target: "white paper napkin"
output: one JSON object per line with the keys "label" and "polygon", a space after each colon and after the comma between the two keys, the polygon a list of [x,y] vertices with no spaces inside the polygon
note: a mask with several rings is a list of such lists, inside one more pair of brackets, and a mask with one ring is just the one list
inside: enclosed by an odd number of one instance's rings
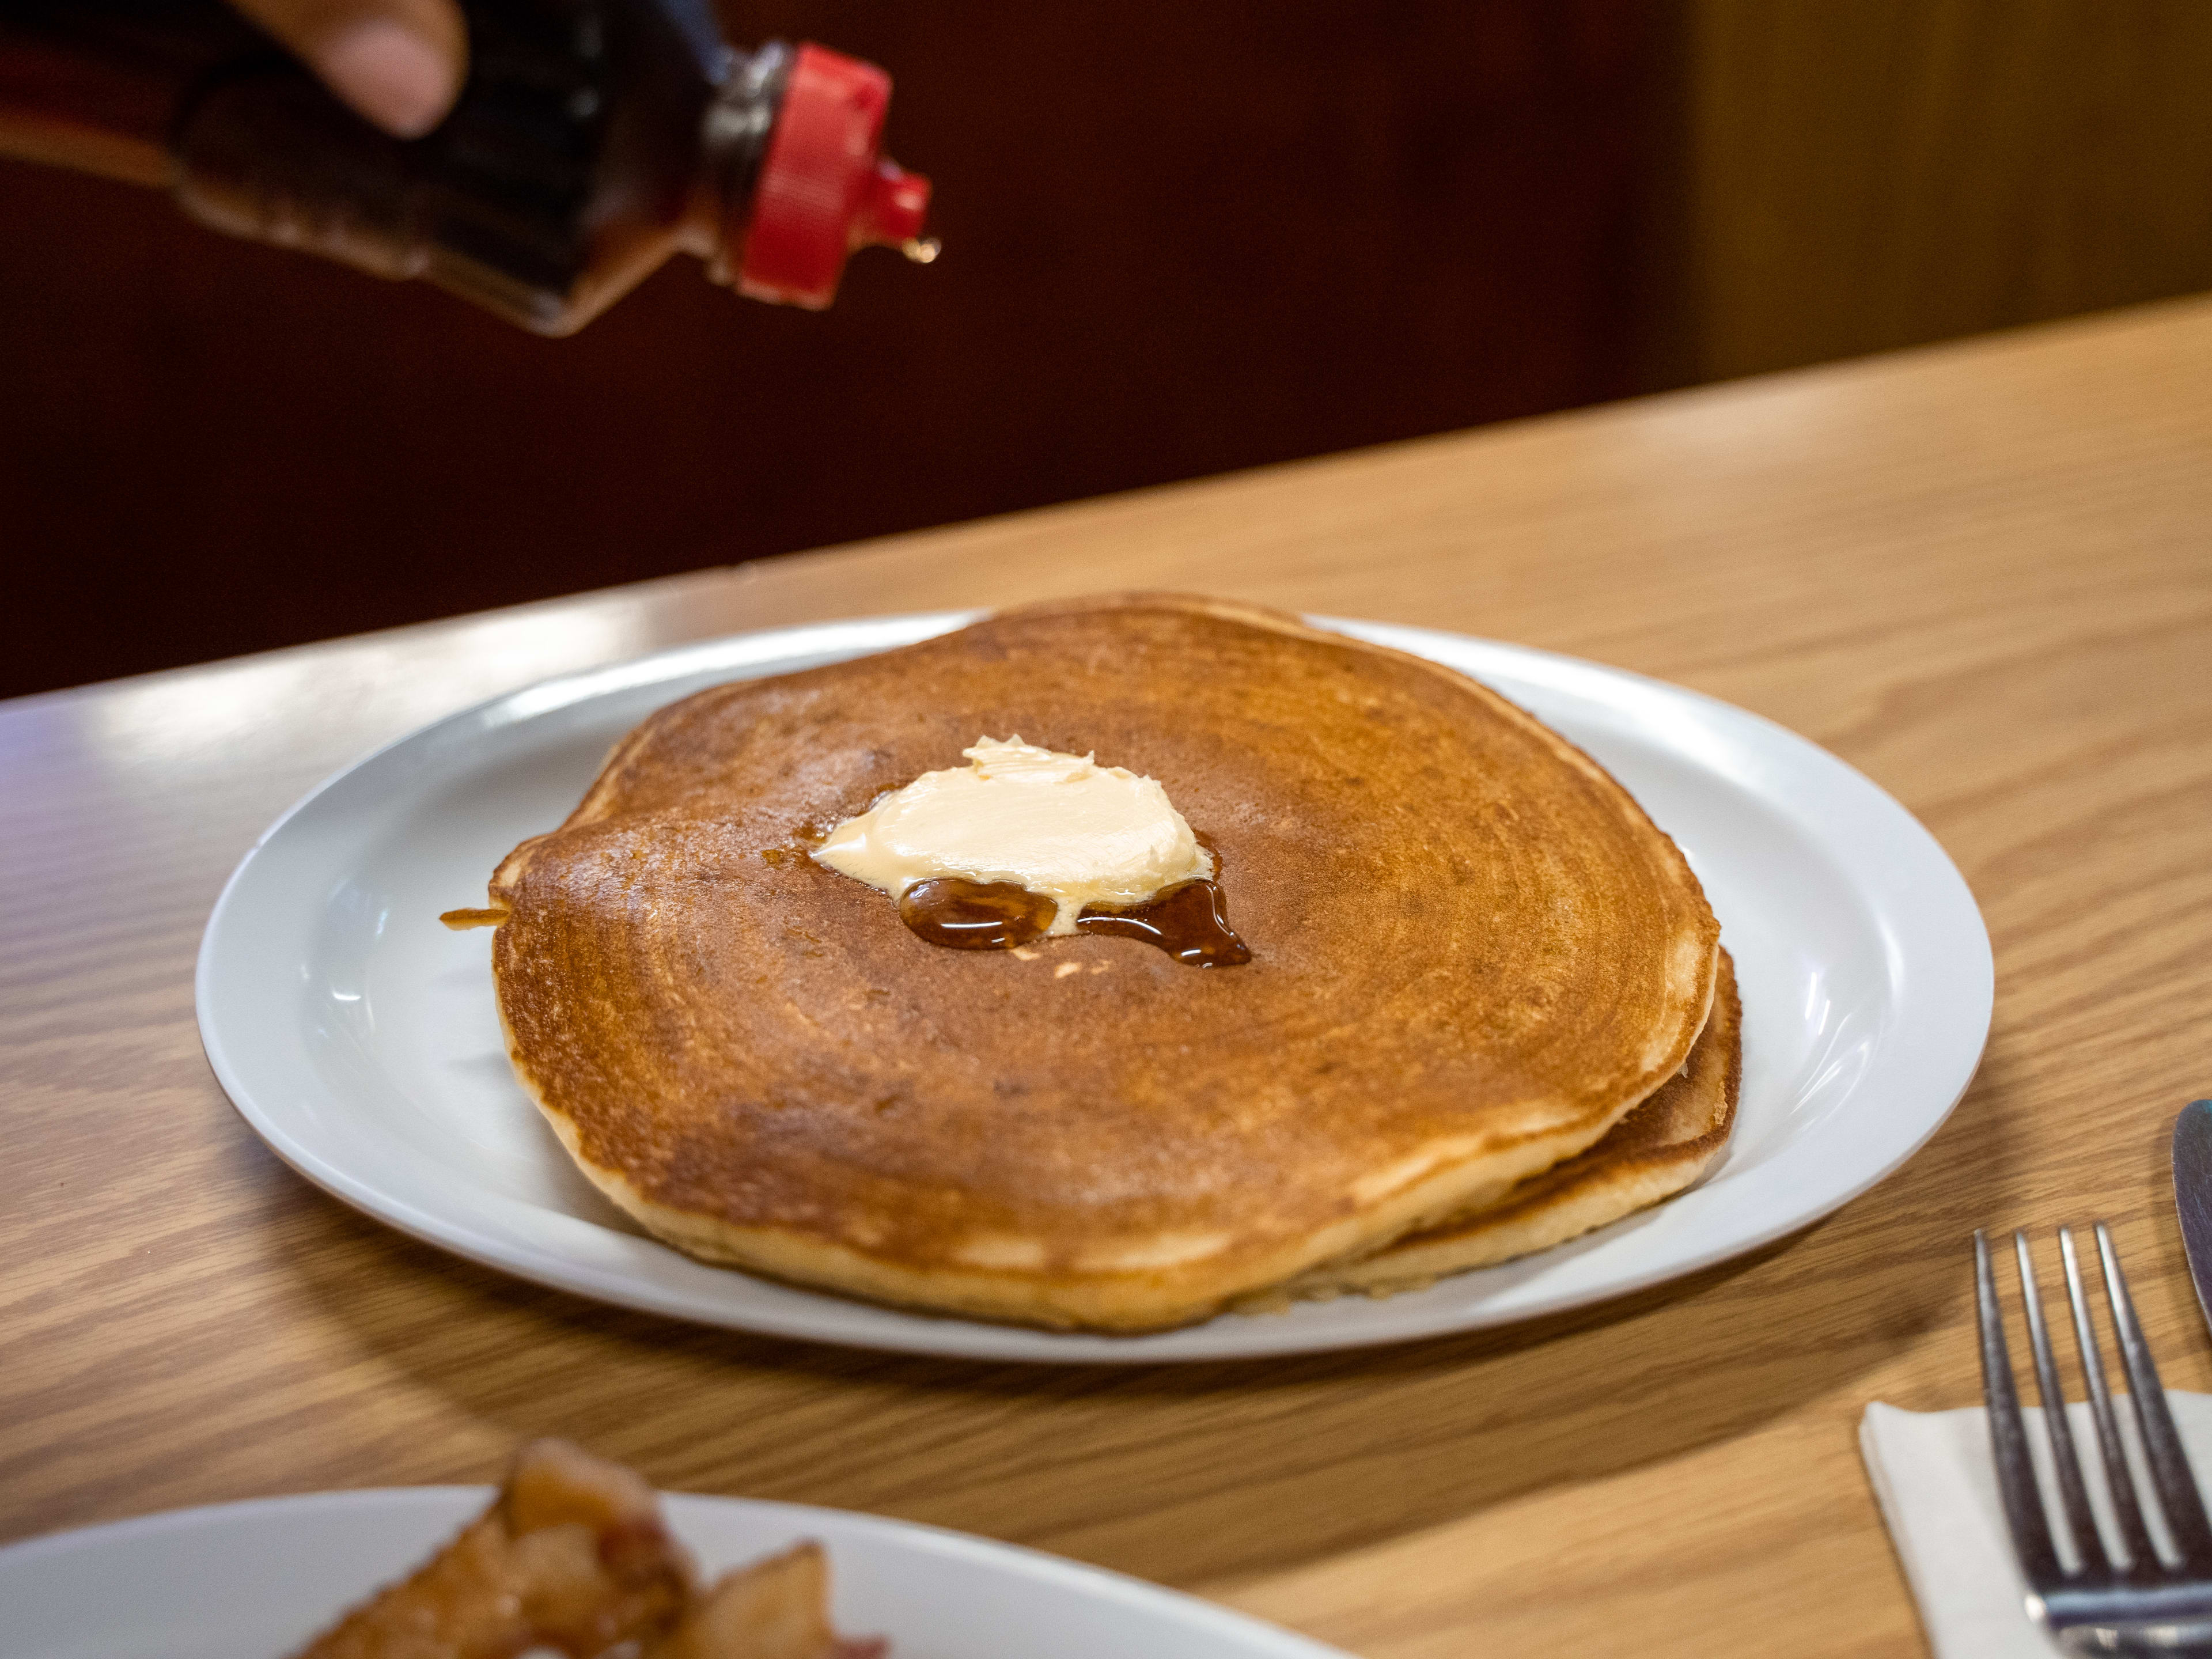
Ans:
{"label": "white paper napkin", "polygon": [[[1860,1427],[1860,1443],[1869,1478],[1938,1659],[2045,1659],[2060,1652],[2029,1620],[2023,1604],[2026,1590],[2002,1511],[1984,1411],[1978,1407],[1931,1413],[1908,1413],[1878,1402],[1868,1406]],[[2212,1395],[2167,1390],[2168,1407],[2194,1468],[2212,1474]],[[2122,1555],[2097,1457],[2094,1425],[2085,1402],[2069,1407],[2069,1419],[2107,1549]],[[2134,1438],[2131,1411],[2122,1395],[2113,1402],[2142,1493],[2152,1491]],[[2030,1447],[2048,1474],[2041,1412],[2027,1407]],[[2158,1542],[2166,1542],[2154,1501],[2145,1519]],[[2065,1535],[2054,1515],[2054,1536]]]}

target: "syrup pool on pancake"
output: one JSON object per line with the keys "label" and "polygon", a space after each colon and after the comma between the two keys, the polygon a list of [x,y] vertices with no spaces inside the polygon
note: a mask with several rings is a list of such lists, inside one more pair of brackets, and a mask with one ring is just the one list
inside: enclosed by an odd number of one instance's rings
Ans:
{"label": "syrup pool on pancake", "polygon": [[931,944],[957,949],[1011,949],[1044,937],[1089,933],[1138,938],[1195,967],[1235,966],[1250,960],[1251,951],[1230,927],[1215,862],[1156,780],[1078,756],[1028,744],[1018,734],[1004,741],[981,737],[963,753],[969,766],[929,771],[834,828],[811,855],[820,864],[890,895],[908,929]]}

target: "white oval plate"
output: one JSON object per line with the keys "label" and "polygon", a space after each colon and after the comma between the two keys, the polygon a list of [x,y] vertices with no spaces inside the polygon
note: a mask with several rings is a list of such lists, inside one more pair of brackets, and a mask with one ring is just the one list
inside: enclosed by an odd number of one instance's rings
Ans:
{"label": "white oval plate", "polygon": [[488,969],[489,933],[450,933],[438,913],[478,901],[489,872],[515,843],[564,819],[617,738],[656,708],[707,685],[849,658],[918,641],[968,620],[942,614],[819,625],[734,637],[545,682],[459,713],[384,748],[322,785],[275,823],[239,866],[211,915],[198,961],[196,994],[203,1042],[218,1079],[251,1125],[290,1166],[330,1193],[404,1231],[482,1263],[590,1297],[717,1325],[853,1346],[975,1357],[1085,1363],[1211,1359],[1384,1343],[1525,1319],[1627,1292],[1710,1266],[1808,1225],[1883,1179],[1932,1135],[1968,1084],[1989,1029],[1994,974],[1985,929],[1966,884],[1935,840],[1895,801],[1838,758],[1765,720],[1693,692],[1574,659],[1430,630],[1316,618],[1324,626],[1460,667],[1534,712],[1606,764],[1680,845],[1708,893],[1738,967],[1745,1011],[1743,1094],[1734,1141],[1702,1185],[1664,1205],[1556,1249],[1382,1301],[1353,1297],[1137,1338],[1056,1334],[908,1314],[793,1289],[694,1261],[647,1237],[578,1174],[510,1073]]}
{"label": "white oval plate", "polygon": [[[490,1488],[432,1487],[330,1492],[181,1510],[40,1538],[0,1550],[0,1650],[14,1659],[273,1659],[294,1650],[378,1588],[410,1572],[489,1501]],[[1053,1556],[939,1528],[811,1506],[672,1493],[663,1499],[672,1527],[711,1575],[812,1538],[830,1552],[836,1624],[846,1633],[890,1637],[892,1659],[1346,1659],[1342,1652],[1199,1599]]]}

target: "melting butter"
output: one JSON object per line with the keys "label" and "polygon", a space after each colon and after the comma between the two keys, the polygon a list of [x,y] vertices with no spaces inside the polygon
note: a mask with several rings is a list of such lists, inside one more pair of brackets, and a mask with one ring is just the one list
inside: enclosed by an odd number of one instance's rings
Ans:
{"label": "melting butter", "polygon": [[825,866],[897,897],[920,881],[954,877],[978,883],[1014,882],[1057,904],[1049,934],[1073,934],[1084,906],[1139,904],[1178,882],[1212,877],[1212,861],[1157,781],[1093,759],[1025,744],[1018,734],[1005,742],[984,737],[962,752],[969,766],[928,772],[834,829],[811,855]]}

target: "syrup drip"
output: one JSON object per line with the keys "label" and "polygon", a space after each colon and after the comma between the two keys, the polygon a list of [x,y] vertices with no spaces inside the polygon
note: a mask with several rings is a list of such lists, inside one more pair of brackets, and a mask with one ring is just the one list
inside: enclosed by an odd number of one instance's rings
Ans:
{"label": "syrup drip", "polygon": [[1222,890],[1213,879],[1197,878],[1170,885],[1147,902],[1134,906],[1088,906],[1076,921],[1081,932],[1142,939],[1164,951],[1177,961],[1199,968],[1237,966],[1250,961],[1253,953],[1229,926]]}
{"label": "syrup drip", "polygon": [[[916,883],[899,899],[900,917],[915,934],[931,944],[965,950],[1013,948],[1043,936],[1056,914],[1054,901],[1013,883],[981,884],[950,877]],[[1201,968],[1235,966],[1250,961],[1252,952],[1229,927],[1221,888],[1212,879],[1194,879],[1172,885],[1140,905],[1086,908],[1075,924],[1080,932],[1139,939],[1163,950],[1179,962]]]}
{"label": "syrup drip", "polygon": [[1054,901],[1014,883],[977,883],[957,878],[927,879],[910,886],[897,902],[900,915],[910,930],[929,943],[956,949],[972,950],[1010,948],[1024,945],[1042,934],[1050,927],[1057,909]]}
{"label": "syrup drip", "polygon": [[505,921],[510,913],[507,908],[465,908],[442,912],[439,919],[447,928],[457,931],[485,927],[497,927]]}

